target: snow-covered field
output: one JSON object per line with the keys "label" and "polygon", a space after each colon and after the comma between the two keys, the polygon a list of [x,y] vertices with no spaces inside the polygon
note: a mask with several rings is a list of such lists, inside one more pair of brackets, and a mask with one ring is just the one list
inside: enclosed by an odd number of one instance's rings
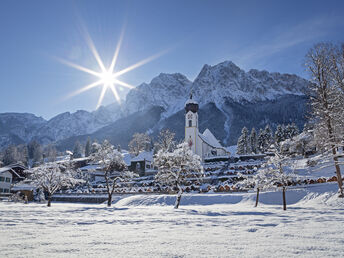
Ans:
{"label": "snow-covered field", "polygon": [[280,192],[262,192],[259,206],[254,208],[255,193],[221,194],[196,194],[183,196],[180,210],[173,209],[174,196],[162,195],[138,195],[117,199],[114,207],[108,208],[103,204],[82,204],[52,203],[52,207],[48,208],[43,204],[26,204],[0,202],[0,257],[143,257],[283,257],[298,256],[315,257],[344,256],[344,200],[336,198],[337,186],[334,182],[309,186],[304,189],[295,189],[287,191],[288,211],[282,211]]}

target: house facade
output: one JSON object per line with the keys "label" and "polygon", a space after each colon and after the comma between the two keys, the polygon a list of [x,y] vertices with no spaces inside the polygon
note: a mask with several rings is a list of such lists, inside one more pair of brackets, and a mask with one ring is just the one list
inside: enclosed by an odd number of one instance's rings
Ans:
{"label": "house facade", "polygon": [[12,178],[12,173],[6,168],[0,168],[0,194],[9,194],[11,190]]}

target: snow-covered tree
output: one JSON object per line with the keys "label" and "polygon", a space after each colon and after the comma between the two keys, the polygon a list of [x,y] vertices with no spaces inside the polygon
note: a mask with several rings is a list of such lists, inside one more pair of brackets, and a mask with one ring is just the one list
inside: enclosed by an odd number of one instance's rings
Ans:
{"label": "snow-covered tree", "polygon": [[284,127],[282,125],[278,124],[274,135],[274,139],[275,141],[278,145],[285,140],[284,129]]}
{"label": "snow-covered tree", "polygon": [[239,174],[238,176],[242,178],[244,178],[244,180],[240,181],[235,184],[235,187],[241,189],[249,189],[254,188],[256,192],[256,200],[255,207],[259,206],[258,205],[259,199],[259,195],[260,191],[269,190],[270,190],[275,188],[276,178],[276,172],[271,169],[268,167],[263,167],[257,171],[254,175]]}
{"label": "snow-covered tree", "polygon": [[204,175],[200,157],[192,152],[188,144],[184,142],[178,145],[176,149],[172,153],[162,149],[155,155],[154,162],[158,168],[158,172],[155,177],[156,181],[169,186],[178,188],[178,192],[175,205],[176,210],[179,206],[183,191],[182,186],[189,182],[196,182],[200,183]]}
{"label": "snow-covered tree", "polygon": [[112,145],[106,140],[101,144],[93,143],[93,148],[97,151],[91,155],[92,160],[99,163],[102,166],[106,183],[106,187],[108,196],[108,202],[107,204],[109,208],[112,203],[112,196],[116,187],[121,182],[128,179],[138,176],[132,172],[128,171],[127,167],[123,159],[122,154],[115,150],[113,145]]}
{"label": "snow-covered tree", "polygon": [[75,174],[75,170],[73,170],[69,164],[58,164],[54,162],[50,163],[47,163],[38,167],[33,168],[27,171],[28,177],[36,187],[41,189],[47,193],[48,198],[48,202],[47,206],[50,207],[51,205],[51,198],[54,193],[64,187],[69,187],[81,182],[81,179],[76,179]]}
{"label": "snow-covered tree", "polygon": [[244,126],[241,132],[241,135],[238,140],[237,145],[237,154],[247,154],[249,149],[248,146],[249,146],[249,142],[248,129],[245,127]]}
{"label": "snow-covered tree", "polygon": [[135,133],[133,136],[133,137],[128,146],[131,153],[137,156],[140,152],[145,150],[149,150],[151,144],[151,140],[149,136],[147,134],[143,133]]}
{"label": "snow-covered tree", "polygon": [[18,161],[19,157],[18,151],[16,146],[14,145],[9,145],[5,150],[3,154],[2,160],[5,166],[6,165],[7,165],[15,163]]}
{"label": "snow-covered tree", "polygon": [[252,128],[251,131],[249,138],[249,152],[255,153],[255,155],[258,151],[257,134],[255,128]]}
{"label": "snow-covered tree", "polygon": [[299,134],[299,130],[297,126],[293,123],[292,124],[288,124],[285,128],[285,133],[284,131],[285,139],[291,139],[297,135]]}
{"label": "snow-covered tree", "polygon": [[32,160],[34,165],[37,164],[41,163],[41,162],[43,158],[43,154],[42,147],[37,141],[33,140],[28,145],[28,153],[29,159],[31,159]]}
{"label": "snow-covered tree", "polygon": [[91,141],[90,137],[88,137],[85,147],[85,157],[89,157],[91,154]]}
{"label": "snow-covered tree", "polygon": [[82,156],[83,149],[79,141],[76,141],[74,146],[73,153],[73,159],[77,158],[81,158]]}
{"label": "snow-covered tree", "polygon": [[175,149],[176,143],[174,139],[175,135],[176,134],[172,132],[168,130],[170,129],[165,129],[161,131],[160,132],[157,141],[154,145],[155,149],[156,153],[157,152],[160,150],[168,151],[172,151]]}
{"label": "snow-covered tree", "polygon": [[46,161],[51,162],[56,161],[57,153],[56,147],[52,144],[47,145],[44,149],[43,154],[43,155]]}
{"label": "snow-covered tree", "polygon": [[266,125],[265,129],[264,130],[264,139],[265,137],[264,146],[264,152],[266,152],[269,148],[273,142],[272,130],[271,129],[269,125]]}
{"label": "snow-covered tree", "polygon": [[316,140],[323,149],[331,152],[332,154],[337,176],[340,197],[344,197],[342,179],[337,152],[337,148],[342,145],[342,141],[344,137],[343,128],[344,128],[343,119],[344,107],[343,109],[344,98],[342,80],[343,76],[339,70],[340,62],[337,62],[335,57],[336,47],[328,43],[321,43],[315,45],[308,53],[306,56],[306,65],[311,75],[312,83],[309,84],[309,94],[313,118],[315,122],[314,135]]}
{"label": "snow-covered tree", "polygon": [[263,129],[260,129],[259,132],[257,140],[257,147],[260,152],[263,153],[265,152],[264,148],[265,142],[265,137]]}
{"label": "snow-covered tree", "polygon": [[257,207],[259,199],[259,195],[260,191],[267,190],[282,188],[283,209],[286,210],[286,190],[289,181],[291,181],[292,177],[284,171],[288,164],[290,159],[286,156],[282,155],[280,151],[274,146],[274,156],[269,159],[265,165],[261,168],[253,175],[238,175],[244,178],[244,180],[240,181],[236,184],[236,187],[244,189],[254,188],[257,193],[256,198],[256,202],[255,206]]}

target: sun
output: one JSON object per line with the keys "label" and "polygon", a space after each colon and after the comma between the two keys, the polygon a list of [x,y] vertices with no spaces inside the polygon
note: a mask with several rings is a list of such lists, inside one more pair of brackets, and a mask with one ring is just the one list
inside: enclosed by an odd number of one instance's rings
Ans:
{"label": "sun", "polygon": [[113,73],[112,75],[111,71],[106,71],[102,73],[101,73],[99,77],[100,77],[103,83],[108,86],[108,85],[113,84],[115,83],[115,79]]}
{"label": "sun", "polygon": [[85,28],[84,33],[86,41],[99,67],[100,72],[96,71],[90,69],[63,59],[56,58],[61,62],[69,66],[94,76],[98,79],[95,82],[91,83],[68,95],[67,97],[72,97],[96,87],[102,87],[100,95],[97,104],[96,109],[98,109],[101,105],[105,95],[108,89],[110,89],[115,99],[118,103],[122,103],[120,97],[118,93],[118,87],[125,87],[131,89],[136,88],[129,84],[118,79],[119,76],[129,72],[159,57],[168,51],[163,51],[155,55],[151,56],[136,63],[126,68],[119,71],[115,71],[116,64],[123,38],[124,31],[123,29],[121,34],[114,53],[110,66],[106,67],[101,59],[95,46],[91,38],[86,29]]}

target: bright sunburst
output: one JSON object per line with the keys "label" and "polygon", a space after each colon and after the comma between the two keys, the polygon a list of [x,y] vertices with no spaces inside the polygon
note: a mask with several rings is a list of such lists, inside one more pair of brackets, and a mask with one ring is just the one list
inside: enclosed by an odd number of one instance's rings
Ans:
{"label": "bright sunburst", "polygon": [[98,72],[68,61],[63,59],[58,58],[58,60],[65,64],[69,66],[97,77],[98,80],[90,84],[85,86],[74,92],[67,97],[71,97],[96,87],[102,87],[101,94],[100,94],[96,108],[98,109],[101,105],[105,95],[108,89],[110,89],[115,98],[118,103],[120,103],[120,98],[117,89],[118,86],[122,86],[128,88],[134,88],[134,86],[119,80],[118,77],[149,62],[165,53],[167,51],[164,51],[140,61],[124,69],[115,72],[115,68],[117,59],[122,42],[123,36],[123,31],[119,40],[113,57],[110,66],[106,67],[101,59],[95,46],[89,34],[85,30],[85,37],[88,45],[91,51],[97,62],[101,72]]}

